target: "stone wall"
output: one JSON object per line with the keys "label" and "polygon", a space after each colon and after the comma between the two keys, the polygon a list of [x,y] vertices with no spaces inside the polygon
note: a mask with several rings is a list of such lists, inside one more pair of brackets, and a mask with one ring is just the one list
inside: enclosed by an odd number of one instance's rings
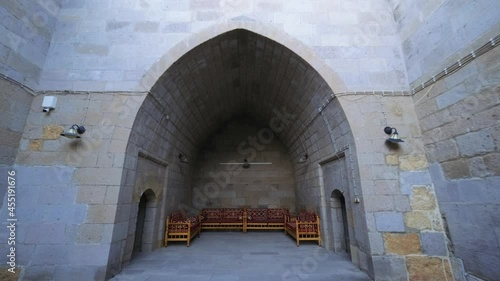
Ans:
{"label": "stone wall", "polygon": [[61,0],[52,0],[24,1],[15,0],[11,1],[4,1],[0,6],[0,16],[3,20],[0,24],[0,28],[2,35],[0,39],[0,73],[18,81],[29,87],[36,88],[41,74],[57,20],[57,15],[61,6]]}
{"label": "stone wall", "polygon": [[[287,149],[281,143],[275,134],[266,126],[260,126],[251,116],[233,118],[225,124],[209,139],[202,146],[195,161],[192,186],[193,206],[199,209],[207,207],[266,208],[288,208],[291,212],[295,212],[295,197],[293,173]],[[250,168],[243,168],[241,164],[237,165],[222,165],[218,163],[242,162],[246,158],[248,162],[273,163],[269,165],[250,164]]]}
{"label": "stone wall", "polygon": [[500,65],[499,61],[500,50],[496,47],[455,73],[418,93],[413,97],[421,124],[426,152],[430,163],[432,179],[435,185],[441,210],[447,225],[449,245],[452,256],[459,258],[457,266],[459,271],[461,259],[467,272],[487,280],[497,280],[500,276],[493,265],[500,263],[500,240],[498,228],[499,219],[500,177],[500,125],[498,117],[500,113]]}
{"label": "stone wall", "polygon": [[[16,171],[17,184],[16,189],[16,215],[18,220],[16,234],[17,265],[24,268],[23,280],[75,280],[75,275],[82,280],[101,280],[105,278],[111,243],[118,237],[127,233],[119,222],[124,214],[129,215],[123,207],[119,209],[118,198],[124,164],[125,149],[135,115],[144,96],[140,94],[108,93],[87,93],[83,94],[51,92],[45,94],[58,96],[57,108],[48,114],[41,111],[41,104],[44,93],[34,97],[24,129],[15,165],[10,168]],[[87,130],[80,140],[63,138],[60,134],[73,124],[84,125]],[[7,209],[2,207],[1,216],[7,218]],[[1,228],[1,236],[6,237],[6,228]],[[2,244],[1,251],[6,252],[6,244]],[[6,256],[2,256],[2,264],[6,262]]]}
{"label": "stone wall", "polygon": [[[194,213],[190,207],[190,195],[189,190],[192,167],[189,163],[182,163],[178,157],[180,152],[186,153],[187,158],[192,159],[191,155],[192,148],[184,145],[188,142],[185,135],[179,132],[177,128],[178,124],[173,123],[171,119],[176,119],[172,113],[166,114],[169,110],[165,109],[151,93],[142,101],[136,99],[134,103],[136,107],[140,106],[130,132],[130,138],[124,141],[119,149],[123,152],[123,171],[120,188],[117,192],[117,201],[119,215],[114,222],[120,227],[115,228],[110,254],[110,260],[108,266],[108,277],[118,273],[123,265],[129,262],[132,256],[139,198],[146,189],[155,190],[157,210],[155,228],[147,231],[154,231],[153,236],[158,240],[152,241],[153,249],[163,245],[166,218],[171,212],[185,209],[189,212]],[[156,172],[150,177],[145,175],[143,171],[147,166],[154,167],[150,165],[154,165]],[[125,112],[133,113],[131,108]]]}
{"label": "stone wall", "polygon": [[[12,81],[0,78],[0,120],[2,120],[0,127],[0,134],[2,137],[0,140],[0,165],[12,165],[15,160],[26,121],[33,98],[33,92],[30,90]],[[40,113],[42,109],[40,103]]]}
{"label": "stone wall", "polygon": [[[370,90],[404,90],[408,87],[400,45],[390,7],[385,0],[364,1],[360,0],[310,1],[293,0],[284,2],[280,0],[225,1],[213,0],[186,0],[174,1],[151,0],[147,1],[128,1],[118,5],[113,0],[97,4],[91,1],[69,1],[64,4],[58,16],[58,21],[41,79],[40,90],[94,90],[101,91],[136,90],[141,79],[152,66],[165,54],[179,46],[197,46],[202,33],[209,33],[207,40],[220,33],[223,26],[238,22],[259,26],[257,31],[262,34],[262,26],[273,31],[291,36],[310,48],[314,48],[315,52],[328,66],[337,71],[351,91]],[[168,58],[172,63],[179,58],[177,51]]]}
{"label": "stone wall", "polygon": [[[360,182],[359,194],[361,202],[353,208],[366,217],[367,238],[369,242],[360,243],[359,248],[368,246],[375,280],[434,280],[453,280],[445,243],[443,224],[440,217],[433,184],[430,178],[428,161],[426,157],[418,118],[410,96],[392,96],[361,95],[340,97],[340,102],[348,120],[358,120],[350,123],[356,146],[352,153],[359,166],[359,174],[354,170],[354,183]],[[404,142],[396,145],[385,142],[388,137],[383,130],[385,126],[395,126]],[[358,231],[358,240],[363,241]]]}
{"label": "stone wall", "polygon": [[500,7],[499,2],[494,0],[476,1],[430,0],[421,1],[407,0],[391,0],[398,33],[400,37],[410,85],[416,85],[420,84],[469,53],[500,33],[500,16],[497,11]]}

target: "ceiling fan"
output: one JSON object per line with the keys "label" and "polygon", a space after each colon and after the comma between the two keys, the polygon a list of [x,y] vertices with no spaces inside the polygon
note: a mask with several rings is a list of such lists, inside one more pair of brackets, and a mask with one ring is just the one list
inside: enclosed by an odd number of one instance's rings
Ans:
{"label": "ceiling fan", "polygon": [[243,168],[249,168],[250,166],[250,164],[255,165],[270,165],[273,163],[271,162],[247,162],[249,161],[245,158],[243,162],[235,162],[219,163],[219,165],[243,165]]}

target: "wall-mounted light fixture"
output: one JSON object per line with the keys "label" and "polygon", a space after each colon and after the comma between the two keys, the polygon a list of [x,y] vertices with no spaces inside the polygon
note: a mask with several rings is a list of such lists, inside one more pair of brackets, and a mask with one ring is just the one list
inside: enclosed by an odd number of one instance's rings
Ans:
{"label": "wall-mounted light fixture", "polygon": [[73,139],[74,138],[81,138],[80,135],[84,133],[85,133],[86,129],[85,130],[84,126],[79,126],[76,124],[74,124],[66,131],[60,134],[62,136]]}
{"label": "wall-mounted light fixture", "polygon": [[308,159],[308,155],[307,153],[303,155],[299,158],[299,163],[305,163]]}
{"label": "wall-mounted light fixture", "polygon": [[42,106],[43,110],[41,111],[46,112],[51,112],[49,111],[55,109],[57,102],[57,97],[53,96],[45,96],[44,98],[43,96]]}
{"label": "wall-mounted light fixture", "polygon": [[404,142],[403,140],[399,138],[398,132],[396,128],[392,127],[386,127],[385,126],[384,131],[387,135],[390,135],[390,138],[385,141],[389,142],[394,143]]}
{"label": "wall-mounted light fixture", "polygon": [[179,160],[183,163],[189,163],[188,159],[184,154],[180,153],[178,157],[179,157]]}

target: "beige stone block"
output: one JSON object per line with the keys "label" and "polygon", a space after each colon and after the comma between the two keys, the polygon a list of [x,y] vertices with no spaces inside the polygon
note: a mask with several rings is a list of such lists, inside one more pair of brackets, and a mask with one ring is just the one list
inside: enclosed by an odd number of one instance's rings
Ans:
{"label": "beige stone block", "polygon": [[384,236],[384,240],[386,252],[392,254],[404,255],[415,254],[420,254],[421,252],[420,239],[418,234],[414,233],[407,234],[385,233]]}
{"label": "beige stone block", "polygon": [[61,137],[60,135],[64,130],[65,129],[61,126],[57,125],[46,125],[48,126],[43,126],[43,129],[42,138],[46,140],[55,140],[60,138]]}
{"label": "beige stone block", "polygon": [[86,222],[89,223],[114,223],[117,207],[117,205],[90,205],[87,214]]}
{"label": "beige stone block", "polygon": [[[409,276],[409,281],[418,281],[422,280],[429,281],[453,281],[453,279],[449,265],[448,260],[444,260],[439,258],[432,257],[418,256],[411,256],[407,257],[406,264],[408,270]],[[448,263],[448,266],[444,265]]]}
{"label": "beige stone block", "polygon": [[405,223],[407,227],[420,230],[428,230],[432,229],[431,221],[427,212],[420,212],[416,211],[418,212],[409,212],[405,214]]}
{"label": "beige stone block", "polygon": [[122,169],[118,168],[81,168],[76,170],[74,177],[75,183],[79,184],[94,185],[120,185],[122,176]]}
{"label": "beige stone block", "polygon": [[106,194],[106,186],[80,186],[78,190],[76,199],[76,203],[97,204],[102,204],[105,196]]}
{"label": "beige stone block", "polygon": [[102,235],[103,229],[103,225],[101,224],[83,224],[78,226],[77,238],[77,242],[84,243],[97,243],[101,242]]}
{"label": "beige stone block", "polygon": [[413,210],[434,210],[436,207],[436,202],[434,194],[428,187],[424,186],[414,186],[413,189],[413,193],[411,197],[410,202],[411,205]]}
{"label": "beige stone block", "polygon": [[0,280],[9,281],[14,281],[21,280],[20,277],[22,270],[22,269],[17,267],[14,269],[14,273],[10,272],[7,268],[0,268]]}
{"label": "beige stone block", "polygon": [[399,161],[400,169],[403,171],[412,171],[419,170],[427,168],[428,164],[426,156],[423,154],[418,154],[414,155],[404,155],[399,157]]}
{"label": "beige stone block", "polygon": [[33,139],[29,141],[28,149],[31,151],[41,151],[43,146],[44,141],[41,139]]}
{"label": "beige stone block", "polygon": [[385,156],[385,160],[386,164],[391,165],[398,165],[399,163],[399,155],[395,154],[390,154],[392,155],[387,155]]}

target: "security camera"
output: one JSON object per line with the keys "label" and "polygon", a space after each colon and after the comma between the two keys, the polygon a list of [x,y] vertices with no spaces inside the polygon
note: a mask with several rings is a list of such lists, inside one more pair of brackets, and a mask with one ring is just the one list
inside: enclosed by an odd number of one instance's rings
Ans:
{"label": "security camera", "polygon": [[43,99],[42,106],[43,110],[41,111],[46,112],[51,112],[49,111],[55,109],[57,101],[57,97],[53,96],[45,96]]}

